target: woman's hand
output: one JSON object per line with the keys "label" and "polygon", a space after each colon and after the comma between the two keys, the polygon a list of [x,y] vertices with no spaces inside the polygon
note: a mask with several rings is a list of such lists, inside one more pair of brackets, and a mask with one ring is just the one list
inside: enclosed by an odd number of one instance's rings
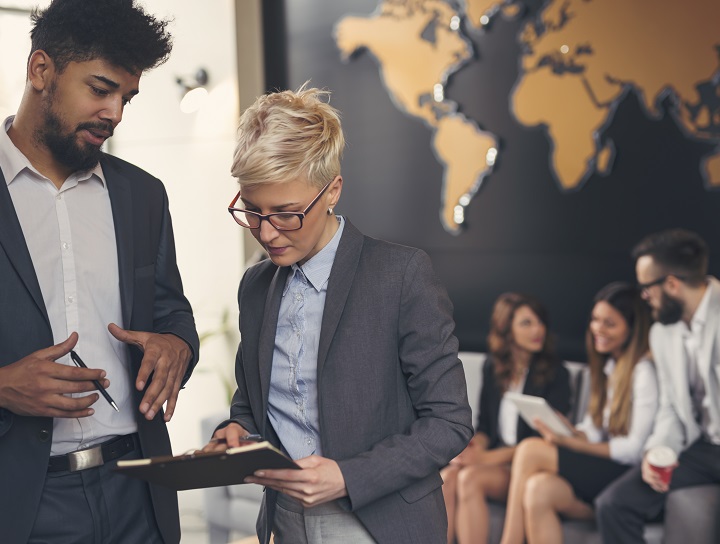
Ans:
{"label": "woman's hand", "polygon": [[563,442],[566,437],[558,434],[553,431],[540,419],[536,418],[534,421],[537,430],[540,435],[544,439],[548,442],[554,445],[564,445]]}
{"label": "woman's hand", "polygon": [[564,415],[557,413],[557,414],[572,432],[571,436],[560,435],[551,430],[543,421],[538,418],[534,420],[537,429],[541,436],[548,442],[557,446],[562,446],[571,449],[577,449],[576,446],[580,443],[586,443],[587,439],[584,433],[575,429],[570,422]]}
{"label": "woman's hand", "polygon": [[248,435],[248,433],[243,427],[238,424],[233,422],[215,432],[212,438],[207,445],[203,447],[202,452],[211,452],[224,451],[230,448],[239,446],[243,437]]}
{"label": "woman's hand", "polygon": [[307,508],[321,504],[346,496],[347,492],[344,477],[336,461],[315,455],[296,460],[301,470],[290,469],[260,470],[245,479],[245,483],[253,483],[265,486],[286,494],[298,500]]}

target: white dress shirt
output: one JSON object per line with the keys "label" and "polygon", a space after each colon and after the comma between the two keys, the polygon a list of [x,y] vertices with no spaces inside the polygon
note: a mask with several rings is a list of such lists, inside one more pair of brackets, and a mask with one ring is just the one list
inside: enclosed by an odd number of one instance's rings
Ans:
{"label": "white dress shirt", "polygon": [[[498,429],[501,440],[505,446],[515,446],[517,443],[517,433],[519,414],[519,410],[516,404],[508,400],[504,394],[500,403],[498,421]],[[508,388],[508,392],[522,393],[525,386],[528,371],[526,369],[516,384],[511,384]]]}
{"label": "white dress shirt", "polygon": [[[104,175],[99,164],[92,170],[70,174],[58,191],[51,180],[40,174],[14,145],[7,134],[14,117],[9,117],[0,131],[0,165],[33,263],[49,318],[55,344],[62,342],[74,331],[80,336],[75,350],[90,368],[103,368],[111,382],[108,391],[121,410],[118,414],[101,396],[93,406],[94,415],[86,418],[54,418],[51,455],[67,453],[116,436],[137,432],[132,394],[134,383],[129,371],[128,346],[114,339],[106,328],[110,322],[122,325],[117,249],[112,211]],[[57,362],[74,366],[68,355]]]}
{"label": "white dress shirt", "polygon": [[642,458],[644,446],[652,431],[659,404],[659,395],[657,375],[654,363],[646,359],[639,360],[633,371],[632,378],[632,401],[631,416],[628,434],[623,436],[610,436],[608,432],[610,409],[613,397],[613,390],[609,379],[615,368],[615,360],[611,358],[607,360],[603,371],[608,378],[608,387],[605,407],[603,413],[603,423],[602,428],[598,428],[594,423],[590,414],[586,414],[582,422],[577,425],[577,429],[585,433],[591,443],[609,442],[610,458],[620,463],[631,465],[638,465]]}
{"label": "white dress shirt", "polygon": [[700,367],[701,346],[704,340],[705,324],[707,320],[711,289],[707,288],[705,293],[693,316],[689,326],[684,335],[683,339],[686,355],[688,379],[693,414],[701,429],[705,439],[716,444],[720,444],[720,421],[714,421],[710,407],[711,400],[707,394],[706,373],[701,372]]}

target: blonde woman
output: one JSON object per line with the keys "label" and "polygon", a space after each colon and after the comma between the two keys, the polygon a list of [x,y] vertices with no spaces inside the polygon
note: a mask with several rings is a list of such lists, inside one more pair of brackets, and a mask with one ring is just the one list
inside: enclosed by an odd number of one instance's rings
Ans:
{"label": "blonde woman", "polygon": [[586,338],[591,376],[591,395],[587,415],[570,437],[559,436],[538,421],[538,426],[543,438],[530,438],[518,446],[513,465],[502,544],[522,543],[526,539],[530,544],[563,542],[560,516],[590,520],[594,514],[592,507],[593,500],[605,487],[632,467],[640,463],[644,444],[651,433],[658,404],[658,387],[654,364],[648,358],[649,310],[636,287],[618,281],[603,288],[595,298]]}
{"label": "blonde woman", "polygon": [[296,460],[302,470],[263,470],[245,481],[266,487],[258,524],[261,543],[268,543],[272,531],[275,544],[324,542],[328,544],[406,542],[436,544],[445,540],[446,522],[439,470],[466,446],[472,435],[471,411],[467,401],[463,368],[458,358],[451,304],[424,251],[366,237],[344,217],[335,214],[344,184],[339,165],[344,141],[338,112],[327,103],[328,92],[306,88],[263,95],[242,116],[232,172],[241,186],[229,209],[237,223],[250,231],[270,257],[246,271],[239,288],[241,345],[236,358],[237,388],[228,420],[215,433],[216,449],[235,445],[248,433],[259,433]]}

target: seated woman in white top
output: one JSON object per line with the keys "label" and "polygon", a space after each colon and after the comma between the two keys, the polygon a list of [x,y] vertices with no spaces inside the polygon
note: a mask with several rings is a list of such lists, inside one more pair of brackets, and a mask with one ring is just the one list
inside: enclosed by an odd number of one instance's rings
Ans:
{"label": "seated woman in white top", "polygon": [[648,357],[649,310],[636,287],[618,281],[607,286],[596,295],[586,338],[591,376],[591,395],[587,414],[582,423],[575,428],[572,436],[559,436],[538,421],[537,425],[543,438],[528,438],[518,446],[513,463],[502,544],[519,543],[562,542],[561,516],[588,520],[593,517],[592,501],[605,487],[631,467],[640,463],[644,444],[651,433],[658,404],[658,384],[654,365]]}

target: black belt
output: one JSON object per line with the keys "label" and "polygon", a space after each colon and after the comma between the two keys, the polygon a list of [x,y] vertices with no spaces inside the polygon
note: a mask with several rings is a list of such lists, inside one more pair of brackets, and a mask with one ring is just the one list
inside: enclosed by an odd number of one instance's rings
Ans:
{"label": "black belt", "polygon": [[139,441],[136,433],[118,437],[92,447],[62,455],[53,456],[49,457],[48,472],[70,471],[72,472],[100,466],[107,462],[114,460],[136,449],[139,445]]}

